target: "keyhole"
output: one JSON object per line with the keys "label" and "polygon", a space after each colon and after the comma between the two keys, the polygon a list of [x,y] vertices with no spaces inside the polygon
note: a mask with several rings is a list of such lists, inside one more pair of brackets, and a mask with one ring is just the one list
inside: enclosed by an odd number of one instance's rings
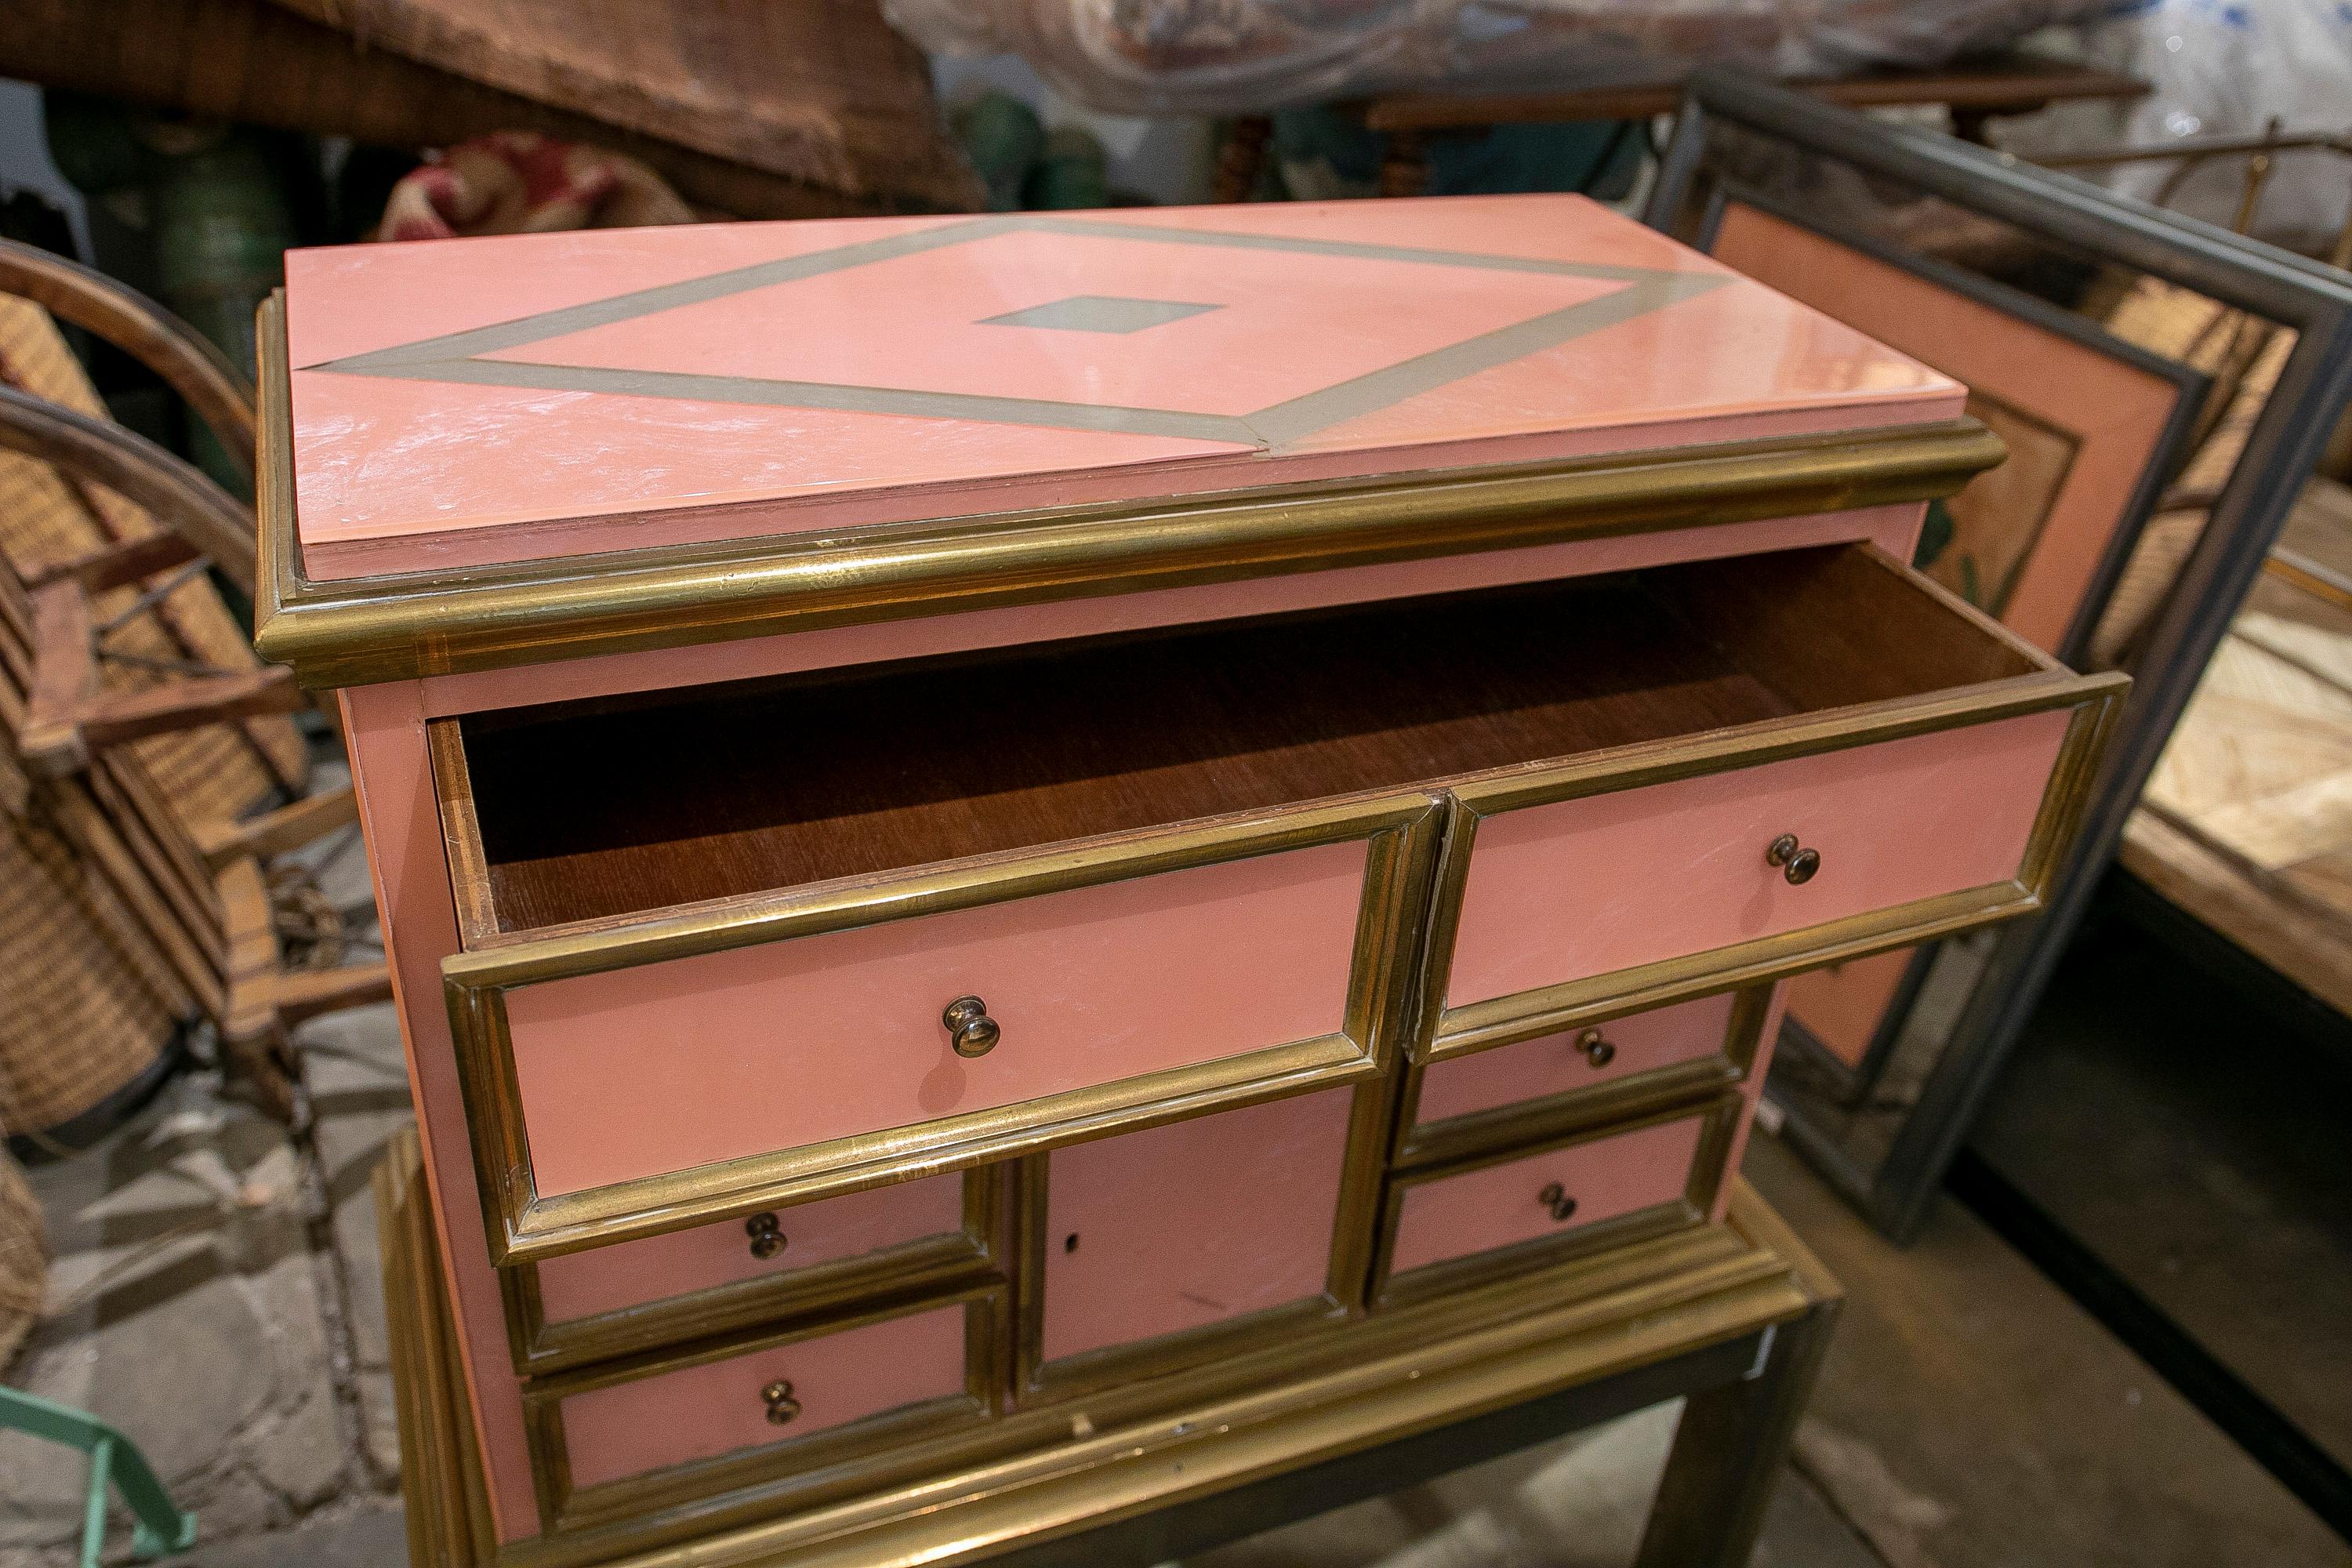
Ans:
{"label": "keyhole", "polygon": [[1066,1255],[1074,1253],[1078,1249],[1079,1240],[1078,1233],[1070,1233],[1066,1237],[1063,1245]]}

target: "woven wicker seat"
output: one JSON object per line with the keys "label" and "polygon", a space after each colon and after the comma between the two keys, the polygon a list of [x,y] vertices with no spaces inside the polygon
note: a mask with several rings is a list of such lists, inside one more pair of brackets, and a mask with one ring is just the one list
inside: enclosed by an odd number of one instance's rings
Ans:
{"label": "woven wicker seat", "polygon": [[259,663],[206,575],[251,590],[255,542],[249,510],[187,464],[108,422],[47,318],[51,313],[116,342],[158,371],[242,460],[253,449],[250,395],[214,349],[143,298],[46,252],[0,244],[0,980],[27,1003],[0,1023],[0,1119],[19,1132],[58,1128],[139,1079],[181,1021],[202,1016],[218,1026],[226,1054],[262,1103],[281,1116],[295,1110],[285,1031],[303,1016],[388,994],[383,964],[289,974],[281,963],[264,860],[353,818],[348,789],[308,796],[302,738],[285,716],[306,700],[282,670]]}

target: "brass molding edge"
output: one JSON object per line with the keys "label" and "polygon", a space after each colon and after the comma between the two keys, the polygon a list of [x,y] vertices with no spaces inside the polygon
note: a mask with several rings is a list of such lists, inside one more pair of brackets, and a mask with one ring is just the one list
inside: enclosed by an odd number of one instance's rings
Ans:
{"label": "brass molding edge", "polygon": [[299,543],[283,297],[273,297],[260,311],[259,578],[256,604],[256,647],[310,687],[359,685],[877,621],[1546,543],[1563,540],[1844,510],[1943,498],[2006,454],[2000,440],[1972,419],[1571,459],[1230,490],[1166,501],[1075,507],[464,569],[314,583],[303,574]]}

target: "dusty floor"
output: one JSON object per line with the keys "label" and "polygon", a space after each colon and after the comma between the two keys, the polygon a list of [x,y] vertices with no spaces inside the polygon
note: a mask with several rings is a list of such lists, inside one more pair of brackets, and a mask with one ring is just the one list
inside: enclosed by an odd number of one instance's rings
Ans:
{"label": "dusty floor", "polygon": [[[406,1085],[389,1008],[321,1020],[304,1035],[315,1126],[296,1138],[185,1078],[96,1152],[36,1172],[58,1250],[49,1321],[8,1380],[99,1412],[132,1433],[201,1519],[201,1546],[184,1561],[215,1568],[393,1568],[404,1554],[368,1171],[383,1140],[407,1115]],[[1868,1231],[1782,1148],[1758,1139],[1748,1173],[1848,1284],[1850,1304],[1757,1561],[1779,1568],[1989,1568],[2352,1564],[2352,1551],[1958,1203],[1945,1203],[1918,1245],[1899,1252]],[[1675,1416],[1672,1406],[1202,1556],[1196,1568],[1602,1568],[1629,1559]],[[14,1434],[0,1434],[0,1565],[42,1568],[68,1561],[79,1486],[78,1464]],[[2244,1181],[2238,1166],[2201,1180]]]}
{"label": "dusty floor", "polygon": [[2067,984],[2038,1016],[1971,1139],[1978,1153],[2343,1465],[2352,1466],[2352,1161],[2347,1161],[2344,1106],[2352,1100],[2352,1023],[2332,1018],[2321,1029],[2286,1006],[2261,1006],[2200,974],[2181,983],[2181,960],[2118,916],[2071,953]]}

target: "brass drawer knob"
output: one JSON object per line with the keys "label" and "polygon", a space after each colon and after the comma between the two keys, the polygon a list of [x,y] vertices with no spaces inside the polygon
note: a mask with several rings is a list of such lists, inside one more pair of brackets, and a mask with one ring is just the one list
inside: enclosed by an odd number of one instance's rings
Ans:
{"label": "brass drawer knob", "polygon": [[942,1014],[942,1023],[950,1034],[952,1046],[957,1054],[968,1058],[978,1058],[985,1055],[996,1046],[1001,1037],[1001,1027],[987,1013],[985,1002],[976,996],[966,995],[950,1004]]}
{"label": "brass drawer knob", "polygon": [[1555,1222],[1564,1222],[1572,1217],[1578,1207],[1578,1201],[1567,1194],[1561,1183],[1554,1182],[1545,1186],[1539,1194],[1539,1201],[1549,1211]]}
{"label": "brass drawer knob", "polygon": [[1617,1053],[1617,1047],[1604,1037],[1601,1029],[1595,1027],[1586,1029],[1577,1039],[1576,1047],[1585,1058],[1590,1067],[1595,1069],[1606,1068],[1612,1062]]}
{"label": "brass drawer knob", "polygon": [[1820,868],[1821,856],[1817,850],[1802,847],[1794,834],[1781,834],[1767,848],[1766,858],[1769,864],[1781,868],[1787,881],[1793,885],[1801,885],[1811,880]]}
{"label": "brass drawer knob", "polygon": [[749,1217],[744,1224],[750,1238],[749,1250],[753,1257],[762,1259],[774,1258],[785,1250],[788,1239],[781,1233],[779,1217],[772,1212],[764,1212]]}
{"label": "brass drawer knob", "polygon": [[760,1393],[766,1408],[766,1418],[771,1424],[781,1426],[788,1424],[801,1413],[802,1407],[793,1394],[793,1384],[781,1379],[767,1384]]}

